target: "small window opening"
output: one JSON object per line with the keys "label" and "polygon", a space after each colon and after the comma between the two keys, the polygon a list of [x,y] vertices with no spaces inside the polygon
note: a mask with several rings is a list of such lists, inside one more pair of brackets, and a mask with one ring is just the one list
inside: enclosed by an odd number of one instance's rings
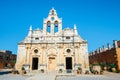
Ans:
{"label": "small window opening", "polygon": [[35,40],[39,40],[38,36],[37,38],[36,36]]}
{"label": "small window opening", "polygon": [[68,37],[67,35],[66,39],[70,39],[69,35]]}

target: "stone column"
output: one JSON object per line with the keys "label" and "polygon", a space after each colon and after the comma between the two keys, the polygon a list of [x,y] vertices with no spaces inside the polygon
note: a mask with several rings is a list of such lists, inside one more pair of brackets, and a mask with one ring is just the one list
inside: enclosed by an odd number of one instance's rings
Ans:
{"label": "stone column", "polygon": [[51,32],[50,32],[53,36],[54,34],[54,23],[51,23]]}
{"label": "stone column", "polygon": [[23,66],[28,74],[29,70],[30,72],[30,68],[29,59],[29,47],[26,47],[26,52],[25,63],[24,62]]}

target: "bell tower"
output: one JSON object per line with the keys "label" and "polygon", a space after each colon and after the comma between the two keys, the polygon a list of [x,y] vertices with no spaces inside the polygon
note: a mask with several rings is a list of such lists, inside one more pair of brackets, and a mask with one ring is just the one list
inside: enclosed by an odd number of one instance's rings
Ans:
{"label": "bell tower", "polygon": [[61,33],[62,31],[62,19],[60,18],[58,18],[56,10],[53,8],[52,8],[49,13],[47,18],[44,19],[43,26],[43,30],[46,35],[48,34],[46,33],[52,34],[50,35],[55,35],[55,33]]}

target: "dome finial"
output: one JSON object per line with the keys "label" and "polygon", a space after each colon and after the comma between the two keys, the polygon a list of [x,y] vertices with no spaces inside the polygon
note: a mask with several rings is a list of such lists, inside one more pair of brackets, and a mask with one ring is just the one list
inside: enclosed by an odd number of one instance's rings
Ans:
{"label": "dome finial", "polygon": [[74,29],[76,29],[76,24],[74,24]]}
{"label": "dome finial", "polygon": [[29,30],[31,31],[32,30],[32,26],[31,24]]}
{"label": "dome finial", "polygon": [[29,32],[28,31],[28,36],[31,36],[32,34],[32,25],[30,25]]}
{"label": "dome finial", "polygon": [[76,24],[74,24],[74,31],[76,35],[78,35],[77,28]]}

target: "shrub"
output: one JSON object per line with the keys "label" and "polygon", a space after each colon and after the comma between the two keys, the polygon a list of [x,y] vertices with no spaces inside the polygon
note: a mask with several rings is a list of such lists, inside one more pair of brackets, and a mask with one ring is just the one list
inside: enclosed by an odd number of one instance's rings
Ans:
{"label": "shrub", "polygon": [[94,66],[98,66],[100,64],[97,62],[92,65]]}
{"label": "shrub", "polygon": [[110,68],[116,68],[117,67],[116,64],[110,64]]}
{"label": "shrub", "polygon": [[102,63],[103,68],[104,67],[108,66],[107,65],[106,62]]}
{"label": "shrub", "polygon": [[93,73],[93,70],[91,65],[89,68],[91,73]]}

